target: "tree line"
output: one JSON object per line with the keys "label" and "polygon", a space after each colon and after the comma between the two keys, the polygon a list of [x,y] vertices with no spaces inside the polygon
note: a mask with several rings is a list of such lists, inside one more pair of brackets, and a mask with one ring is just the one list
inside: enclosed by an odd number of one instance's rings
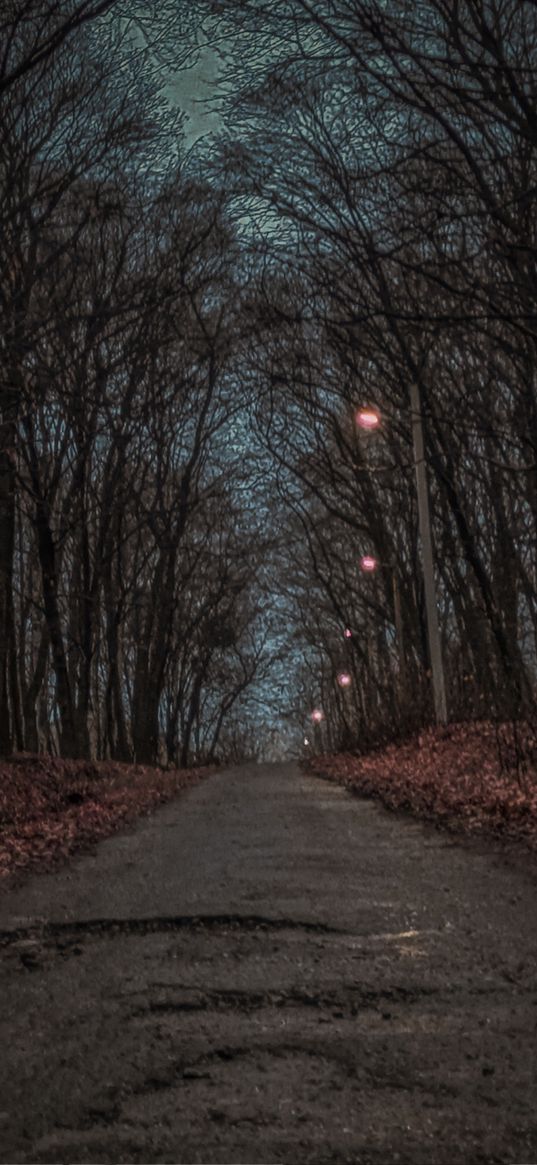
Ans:
{"label": "tree line", "polygon": [[[431,501],[439,614],[450,717],[532,717],[537,675],[537,392],[536,371],[537,9],[518,0],[419,0],[245,1],[239,5],[215,3],[210,7],[227,62],[222,106],[226,129],[213,157],[216,173],[232,176],[237,205],[250,220],[250,236],[262,270],[256,304],[258,339],[251,375],[257,402],[257,430],[270,454],[288,516],[287,599],[289,614],[303,631],[302,709],[322,701],[326,709],[325,742],[370,745],[427,722],[433,714],[414,474],[410,385],[419,385]],[[376,406],[382,421],[375,433],[361,433],[354,416],[362,406]],[[362,555],[375,555],[379,569],[367,576],[359,569]],[[353,680],[344,692],[335,680],[342,670]]]}
{"label": "tree line", "polygon": [[[258,576],[264,542],[248,494],[235,486],[246,477],[239,436],[245,407],[234,372],[235,342],[240,335],[243,258],[221,187],[203,178],[182,145],[182,118],[164,108],[158,69],[167,41],[142,50],[134,27],[114,4],[12,2],[3,20],[5,50],[0,98],[0,203],[2,384],[0,398],[0,751],[46,749],[66,755],[181,764],[245,750],[235,709],[268,666],[267,631],[257,629],[263,605]],[[168,5],[165,35],[182,33],[174,5]]]}
{"label": "tree line", "polygon": [[[10,0],[0,86],[2,388],[0,424],[0,749],[48,747],[65,753],[176,763],[252,748],[256,706],[301,728],[312,706],[324,707],[318,745],[369,747],[420,727],[434,717],[416,496],[411,387],[419,387],[431,505],[438,607],[450,718],[533,718],[537,672],[537,487],[536,282],[537,10],[521,0],[318,0],[199,0],[193,5],[42,4]],[[198,26],[218,53],[221,130],[197,150],[185,150],[182,118],[162,102],[164,70],[192,59]],[[356,425],[356,412],[363,406],[377,408],[381,424],[369,434]],[[379,564],[369,575],[359,568],[364,554]]]}

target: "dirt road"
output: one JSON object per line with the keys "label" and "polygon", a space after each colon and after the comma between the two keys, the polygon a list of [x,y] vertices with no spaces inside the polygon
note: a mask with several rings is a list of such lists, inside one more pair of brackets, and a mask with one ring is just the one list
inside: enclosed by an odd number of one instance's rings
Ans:
{"label": "dirt road", "polygon": [[221,1162],[470,1165],[479,1162],[537,1162],[537,923],[535,867],[506,861],[498,847],[464,843],[348,795],[343,789],[300,773],[294,765],[240,768],[215,775],[137,826],[53,875],[42,875],[0,897],[1,963],[0,1161],[18,1163]]}

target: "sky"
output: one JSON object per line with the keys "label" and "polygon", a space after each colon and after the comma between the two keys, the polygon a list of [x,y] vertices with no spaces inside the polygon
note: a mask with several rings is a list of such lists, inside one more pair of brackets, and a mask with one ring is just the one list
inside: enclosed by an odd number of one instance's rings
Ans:
{"label": "sky", "polygon": [[[220,54],[205,41],[201,46],[194,64],[169,73],[163,92],[171,107],[186,114],[185,143],[187,150],[201,142],[203,138],[217,133],[222,124],[219,114],[212,108],[221,62]],[[261,760],[279,761],[300,752],[305,729],[310,721],[290,723],[286,718],[280,718],[290,697],[292,663],[288,660],[274,668],[273,675],[260,684],[256,684],[246,697],[245,710],[252,696],[257,706],[257,729],[252,725],[257,744],[261,749]],[[275,654],[288,637],[288,626],[282,625],[280,635],[274,641]]]}
{"label": "sky", "polygon": [[207,107],[206,103],[214,91],[214,83],[217,78],[220,64],[218,56],[210,46],[206,45],[201,49],[199,60],[191,67],[178,71],[175,75],[171,75],[164,91],[167,99],[171,105],[184,111],[189,119],[186,128],[186,143],[189,148],[202,137],[218,130],[220,123],[219,115]]}

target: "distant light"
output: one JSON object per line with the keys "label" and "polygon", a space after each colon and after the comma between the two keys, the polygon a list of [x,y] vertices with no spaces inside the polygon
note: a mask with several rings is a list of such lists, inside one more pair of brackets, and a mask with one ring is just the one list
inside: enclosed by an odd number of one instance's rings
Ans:
{"label": "distant light", "polygon": [[306,736],[304,739],[304,745],[307,746],[309,745],[309,740]]}
{"label": "distant light", "polygon": [[371,431],[377,428],[380,423],[380,414],[375,408],[367,407],[357,411],[356,416],[356,422],[359,427],[366,431]]}
{"label": "distant light", "polygon": [[347,628],[344,631],[344,636],[347,640],[352,638],[352,633],[351,629]]}
{"label": "distant light", "polygon": [[311,720],[315,723],[320,723],[324,718],[324,712],[320,709],[314,709],[311,714]]}
{"label": "distant light", "polygon": [[360,560],[360,567],[362,571],[367,572],[372,572],[376,570],[377,564],[377,559],[370,555],[364,555]]}
{"label": "distant light", "polygon": [[348,687],[351,683],[351,677],[347,672],[342,672],[338,674],[337,679],[338,684],[342,687]]}

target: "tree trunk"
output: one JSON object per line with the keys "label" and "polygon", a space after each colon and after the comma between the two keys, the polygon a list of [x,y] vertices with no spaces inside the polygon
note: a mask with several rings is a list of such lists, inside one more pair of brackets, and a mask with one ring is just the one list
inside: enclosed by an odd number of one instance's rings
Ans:
{"label": "tree trunk", "polygon": [[45,501],[40,497],[36,507],[35,520],[41,569],[45,615],[50,637],[53,663],[56,681],[56,691],[59,714],[59,739],[61,756],[76,757],[78,753],[78,746],[75,723],[74,710],[58,601],[55,548]]}
{"label": "tree trunk", "polygon": [[50,643],[50,636],[46,622],[42,628],[35,670],[30,683],[24,695],[23,704],[23,715],[25,746],[28,751],[35,752],[40,751],[39,732],[39,717],[38,710],[47,669],[48,658]]}
{"label": "tree trunk", "polygon": [[11,705],[13,724],[13,744],[17,750],[22,751],[24,747],[24,741],[21,694],[15,635],[15,627],[13,613],[13,605],[12,600],[9,605],[9,657],[8,661]]}
{"label": "tree trunk", "polygon": [[14,734],[13,716],[9,695],[10,680],[9,669],[12,619],[12,593],[15,526],[15,475],[14,452],[16,437],[16,424],[19,402],[18,394],[12,389],[4,388],[2,393],[0,427],[0,755],[8,755],[12,751]]}
{"label": "tree trunk", "polygon": [[180,758],[180,767],[185,768],[188,764],[191,737],[194,723],[199,711],[199,707],[202,683],[203,681],[204,669],[200,669],[195,677],[187,716],[184,729]]}

